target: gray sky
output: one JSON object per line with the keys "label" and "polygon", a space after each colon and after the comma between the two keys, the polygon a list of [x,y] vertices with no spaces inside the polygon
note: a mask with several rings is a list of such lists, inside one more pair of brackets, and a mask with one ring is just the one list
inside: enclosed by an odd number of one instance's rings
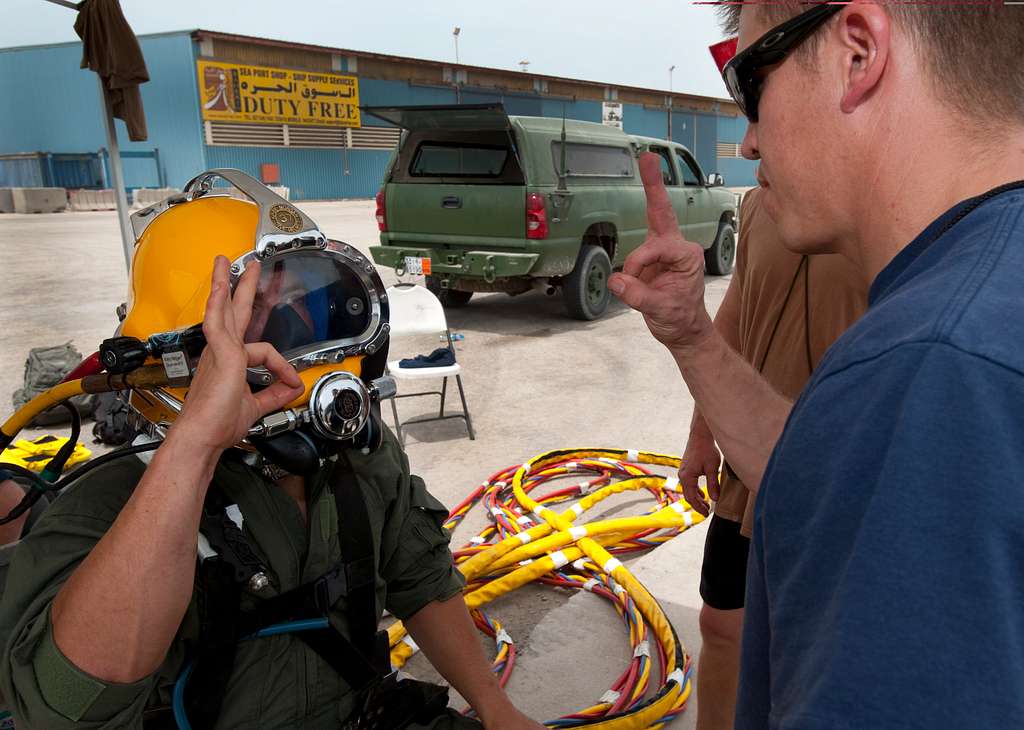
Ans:
{"label": "gray sky", "polygon": [[[454,58],[453,26],[460,25],[459,54],[461,63],[517,70],[520,60],[530,60],[530,72],[661,89],[669,88],[669,66],[676,65],[672,78],[673,90],[725,98],[726,92],[707,47],[722,38],[714,8],[684,0],[560,0],[444,0],[404,0],[348,2],[344,0],[120,0],[125,15],[137,34],[196,28],[453,62]],[[40,0],[2,0],[4,22],[0,27],[0,48],[75,40],[73,11]]]}

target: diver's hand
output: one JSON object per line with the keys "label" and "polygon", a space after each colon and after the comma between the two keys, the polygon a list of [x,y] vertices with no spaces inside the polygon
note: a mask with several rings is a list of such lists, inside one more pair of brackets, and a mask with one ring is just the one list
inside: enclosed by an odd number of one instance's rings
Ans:
{"label": "diver's hand", "polygon": [[626,258],[622,272],[614,274],[609,281],[610,290],[629,306],[643,314],[647,325],[653,336],[673,351],[697,346],[713,332],[713,326],[704,304],[704,255],[700,246],[686,241],[680,233],[677,220],[661,176],[661,158],[653,153],[644,153],[640,159],[640,170],[647,200],[648,235],[645,243]]}
{"label": "diver's hand", "polygon": [[[207,341],[180,415],[172,430],[179,438],[186,435],[190,442],[201,448],[224,450],[241,441],[255,422],[264,415],[280,409],[303,392],[303,384],[294,368],[268,343],[245,343],[244,336],[251,316],[253,302],[259,280],[259,263],[250,263],[231,295],[229,283],[229,261],[219,255],[215,261],[211,287],[203,323],[203,331]],[[272,385],[253,394],[246,380],[246,367],[264,366],[276,379]]]}

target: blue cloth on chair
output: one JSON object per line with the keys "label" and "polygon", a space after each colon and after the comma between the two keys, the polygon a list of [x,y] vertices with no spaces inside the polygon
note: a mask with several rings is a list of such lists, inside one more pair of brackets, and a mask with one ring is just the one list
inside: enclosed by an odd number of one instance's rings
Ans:
{"label": "blue cloth on chair", "polygon": [[422,368],[450,366],[455,364],[455,359],[454,352],[448,347],[438,348],[428,355],[418,355],[413,358],[408,358],[398,361],[401,368]]}

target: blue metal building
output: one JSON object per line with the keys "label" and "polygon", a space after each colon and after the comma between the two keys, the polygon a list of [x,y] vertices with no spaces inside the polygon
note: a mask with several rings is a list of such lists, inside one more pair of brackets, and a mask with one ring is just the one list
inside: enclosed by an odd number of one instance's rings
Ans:
{"label": "blue metal building", "polygon": [[[140,36],[140,42],[152,80],[141,87],[149,131],[147,142],[129,143],[119,121],[127,187],[180,187],[197,172],[211,167],[236,167],[258,177],[272,164],[296,200],[373,197],[380,185],[384,168],[399,131],[365,114],[356,129],[263,123],[233,124],[203,118],[197,61],[207,61],[356,76],[361,105],[451,104],[502,101],[509,113],[602,121],[603,102],[620,102],[624,130],[631,133],[667,138],[670,108],[672,139],[689,146],[706,172],[721,172],[730,186],[754,185],[754,163],[738,157],[746,122],[730,100],[454,64],[197,30]],[[14,185],[102,186],[105,180],[102,119],[96,75],[80,68],[81,43],[0,49],[0,98],[5,99],[6,114],[0,115],[0,187]]]}

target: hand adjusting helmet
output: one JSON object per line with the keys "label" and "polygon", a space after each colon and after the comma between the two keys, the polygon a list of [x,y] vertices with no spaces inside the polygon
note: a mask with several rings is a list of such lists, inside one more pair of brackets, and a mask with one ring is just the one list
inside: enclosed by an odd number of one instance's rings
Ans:
{"label": "hand adjusting helmet", "polygon": [[[352,246],[326,237],[309,217],[245,173],[231,169],[213,169],[188,182],[183,193],[132,214],[136,245],[131,267],[129,297],[118,337],[105,341],[99,356],[109,372],[125,372],[146,364],[162,362],[171,385],[131,392],[129,403],[158,432],[174,422],[185,399],[192,373],[205,344],[201,330],[215,256],[224,254],[231,262],[232,289],[251,261],[261,262],[261,274],[245,342],[270,342],[297,370],[306,390],[283,409],[257,421],[240,447],[260,454],[266,462],[293,474],[311,474],[342,447],[377,448],[382,436],[379,401],[394,394],[394,382],[383,374],[389,339],[387,294],[372,262]],[[250,368],[246,378],[256,390],[270,384],[273,376],[263,368]],[[248,200],[233,197],[212,184],[219,178],[236,187]]]}

